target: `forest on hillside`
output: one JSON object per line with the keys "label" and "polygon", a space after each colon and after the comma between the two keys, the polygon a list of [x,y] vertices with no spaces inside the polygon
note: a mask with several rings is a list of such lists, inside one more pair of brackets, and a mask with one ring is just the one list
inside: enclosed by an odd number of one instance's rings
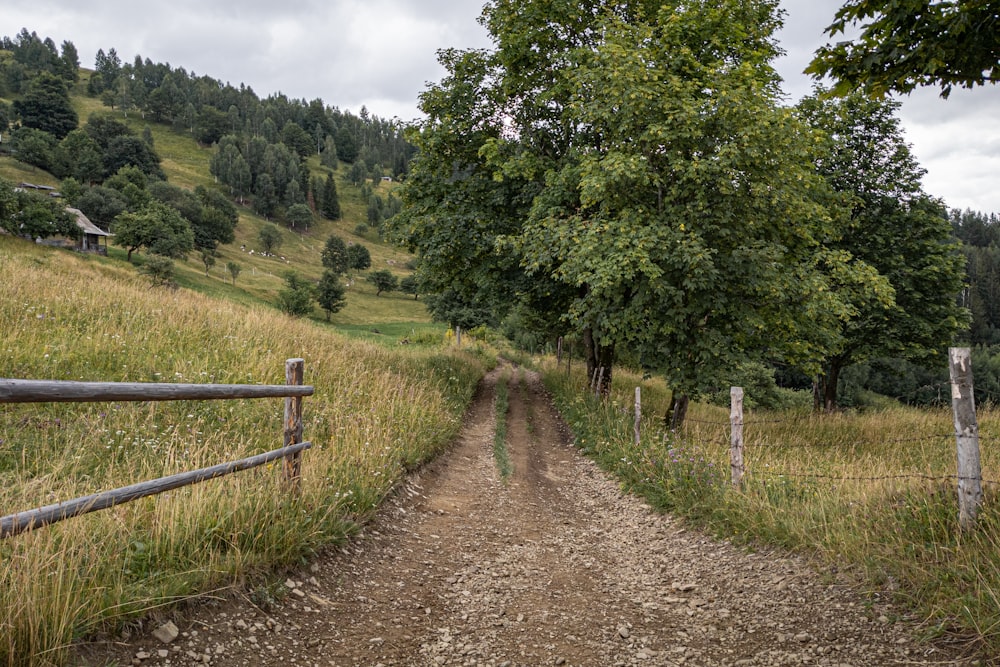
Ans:
{"label": "forest on hillside", "polygon": [[[192,136],[204,146],[219,145],[211,165],[212,174],[228,187],[234,200],[251,203],[257,213],[295,226],[303,224],[303,205],[333,218],[340,214],[324,180],[311,177],[303,162],[308,156],[319,155],[321,165],[332,171],[346,164],[348,180],[357,184],[386,177],[404,179],[415,148],[404,138],[404,126],[369,114],[364,107],[358,116],[318,100],[295,100],[278,93],[261,100],[249,86],[236,86],[137,56],[125,63],[112,48],[96,53],[96,69],[87,79],[85,91],[124,118],[136,113],[145,122],[162,124]],[[3,37],[0,53],[0,97],[13,99],[12,104],[0,103],[0,126],[10,138],[3,145],[22,161],[79,184],[80,208],[105,230],[129,202],[105,184],[123,167],[134,167],[156,181],[164,178],[150,135],[139,136],[112,115],[100,114],[81,122],[70,104],[69,94],[80,78],[79,55],[70,40],[57,47],[54,41],[23,29],[15,38]],[[392,214],[393,201],[378,201],[373,204],[381,219]]]}

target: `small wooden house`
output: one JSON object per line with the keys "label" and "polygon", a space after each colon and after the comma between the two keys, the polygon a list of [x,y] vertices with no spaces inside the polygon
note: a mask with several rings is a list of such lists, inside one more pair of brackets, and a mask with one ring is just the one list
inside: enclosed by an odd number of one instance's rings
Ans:
{"label": "small wooden house", "polygon": [[[75,216],[77,225],[81,229],[82,233],[77,249],[83,252],[92,252],[100,254],[107,255],[107,238],[113,235],[101,229],[94,224],[87,218],[83,212],[75,208],[67,207],[66,211]],[[103,246],[101,242],[102,237],[104,239]]]}

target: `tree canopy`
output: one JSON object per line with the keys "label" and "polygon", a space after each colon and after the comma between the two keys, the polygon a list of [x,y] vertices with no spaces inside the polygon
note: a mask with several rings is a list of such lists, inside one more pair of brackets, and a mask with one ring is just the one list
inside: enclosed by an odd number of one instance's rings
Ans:
{"label": "tree canopy", "polygon": [[58,140],[64,137],[77,127],[79,121],[78,116],[70,101],[67,85],[65,81],[47,72],[43,72],[30,80],[26,90],[21,97],[13,102],[13,109],[23,126],[40,130],[51,134]]}
{"label": "tree canopy", "polygon": [[919,361],[935,357],[968,323],[968,313],[956,303],[964,281],[964,265],[943,204],[924,193],[919,182],[925,171],[919,167],[903,137],[899,121],[895,115],[900,103],[884,99],[872,99],[859,92],[837,99],[827,99],[821,90],[799,103],[800,114],[826,138],[816,167],[849,209],[849,218],[841,236],[826,245],[847,254],[853,262],[862,262],[877,271],[885,286],[876,299],[869,293],[856,293],[851,286],[841,286],[842,297],[856,313],[841,325],[840,342],[831,348],[819,378],[819,403],[829,411],[835,408],[840,371],[849,364],[880,356]]}
{"label": "tree canopy", "polygon": [[578,333],[588,345],[588,368],[610,367],[616,349],[626,349],[682,392],[696,394],[741,359],[775,358],[813,368],[836,337],[835,323],[851,314],[832,286],[837,273],[853,276],[857,268],[824,251],[820,241],[838,234],[836,218],[826,209],[830,190],[814,172],[811,135],[790,110],[780,108],[778,79],[769,62],[778,52],[772,34],[779,24],[776,2],[625,2],[610,8],[599,2],[519,2],[496,0],[485,7],[484,22],[494,38],[496,51],[443,51],[448,77],[422,94],[421,106],[428,118],[413,139],[420,149],[403,190],[407,206],[391,227],[421,255],[421,277],[429,292],[449,293],[458,313],[486,305],[499,315],[516,305],[541,327]]}
{"label": "tree canopy", "polygon": [[995,0],[899,0],[889,3],[879,0],[850,0],[843,5],[826,31],[832,37],[844,33],[850,25],[862,24],[861,33],[856,39],[827,44],[819,50],[806,71],[819,78],[829,76],[836,80],[833,92],[841,94],[860,86],[868,93],[881,94],[891,91],[906,93],[919,86],[941,85],[942,96],[947,97],[954,86],[968,88],[1000,81],[1000,3]]}
{"label": "tree canopy", "polygon": [[342,238],[336,235],[331,235],[327,239],[321,252],[321,260],[324,267],[338,275],[346,273],[350,265],[350,256],[346,245]]}

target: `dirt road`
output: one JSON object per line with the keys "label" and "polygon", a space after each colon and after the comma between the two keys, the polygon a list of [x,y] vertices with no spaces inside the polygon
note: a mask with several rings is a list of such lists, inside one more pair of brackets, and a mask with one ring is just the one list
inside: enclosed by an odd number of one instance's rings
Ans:
{"label": "dirt road", "polygon": [[912,627],[890,606],[868,600],[829,577],[824,578],[796,558],[772,552],[751,553],[685,528],[680,521],[651,513],[639,500],[621,494],[616,484],[574,450],[536,375],[522,370],[512,374],[507,442],[514,470],[508,481],[501,481],[493,459],[493,392],[501,371],[489,374],[468,414],[462,434],[450,452],[409,480],[362,536],[344,549],[329,553],[286,582],[287,594],[263,610],[245,598],[207,604],[178,622],[180,636],[166,644],[147,634],[134,642],[91,646],[79,655],[95,664],[255,666],[454,665],[482,666],[561,665],[823,665],[838,666],[975,664],[944,649],[914,642]]}

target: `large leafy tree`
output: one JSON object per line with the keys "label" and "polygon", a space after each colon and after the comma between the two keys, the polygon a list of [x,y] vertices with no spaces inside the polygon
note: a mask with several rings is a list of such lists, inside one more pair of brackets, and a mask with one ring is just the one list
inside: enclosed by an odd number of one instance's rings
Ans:
{"label": "large leafy tree", "polygon": [[515,253],[497,251],[498,236],[518,233],[538,186],[521,175],[508,174],[505,178],[494,178],[494,171],[482,150],[503,133],[503,125],[492,105],[486,104],[491,93],[489,53],[479,51],[444,50],[438,56],[449,73],[440,83],[431,85],[421,95],[420,107],[428,117],[408,137],[419,149],[402,192],[404,209],[388,222],[389,233],[420,255],[419,279],[428,297],[428,306],[435,318],[467,329],[483,323],[496,324],[512,306],[512,298],[525,290],[524,272]]}
{"label": "large leafy tree", "polygon": [[20,127],[13,133],[12,142],[17,159],[27,164],[47,170],[51,169],[56,155],[58,145],[54,136],[45,131],[29,127]]}
{"label": "large leafy tree", "polygon": [[892,91],[907,93],[919,86],[939,84],[945,98],[954,86],[969,88],[1000,80],[1000,3],[995,0],[898,0],[888,3],[883,0],[849,0],[837,13],[827,32],[832,37],[845,32],[849,26],[862,23],[861,33],[855,40],[844,40],[822,47],[806,71],[818,77],[831,76],[837,81],[833,92],[841,94],[858,87],[876,95]]}
{"label": "large leafy tree", "polygon": [[78,126],[78,116],[71,103],[65,81],[47,72],[43,72],[31,80],[22,97],[14,101],[13,109],[23,126],[38,129],[49,133],[60,140]]}
{"label": "large leafy tree", "polygon": [[383,269],[374,271],[367,276],[366,280],[376,287],[376,296],[380,296],[384,292],[388,292],[395,291],[399,286],[398,278],[387,269]]}
{"label": "large leafy tree", "polygon": [[102,179],[104,172],[101,148],[86,132],[79,128],[70,132],[60,143],[54,157],[54,172],[57,176],[74,178],[82,183],[92,184]]}
{"label": "large leafy tree", "polygon": [[347,247],[348,263],[348,268],[352,270],[357,270],[362,271],[370,268],[372,262],[370,252],[366,246],[360,243],[356,243]]}
{"label": "large leafy tree", "polygon": [[285,288],[279,291],[277,299],[277,305],[284,312],[293,317],[304,317],[310,315],[313,309],[313,301],[316,295],[314,286],[294,271],[291,271],[285,274]]}
{"label": "large leafy tree", "polygon": [[[837,205],[825,184],[813,174],[810,134],[779,102],[778,80],[769,62],[778,52],[771,35],[778,25],[777,2],[569,2],[494,0],[484,9],[484,21],[498,46],[494,52],[445,52],[442,60],[451,75],[421,97],[428,119],[416,141],[421,149],[404,192],[408,206],[395,225],[421,253],[423,280],[435,292],[456,294],[466,306],[518,299],[537,313],[554,313],[581,334],[588,348],[588,370],[603,366],[606,391],[616,347],[634,350],[646,365],[665,374],[680,394],[696,393],[747,356],[778,358],[806,365],[837,341],[835,323],[851,313],[832,286],[838,278],[865,288],[874,273],[824,250],[820,243],[838,232],[825,204]],[[552,317],[538,319],[542,327],[552,327]]]}
{"label": "large leafy tree", "polygon": [[194,248],[194,235],[190,225],[177,210],[154,199],[138,212],[125,212],[118,216],[113,227],[114,243],[127,249],[127,258],[130,262],[133,252],[144,247],[151,253],[173,258],[181,257]]}
{"label": "large leafy tree", "polygon": [[968,323],[968,313],[957,304],[964,280],[963,260],[944,206],[924,193],[919,182],[924,173],[911,152],[895,114],[898,102],[871,98],[857,91],[841,99],[828,99],[820,91],[800,102],[799,109],[804,118],[827,138],[817,168],[849,207],[850,217],[841,237],[828,244],[873,267],[892,289],[881,299],[845,292],[845,296],[857,313],[842,325],[841,341],[825,359],[817,386],[817,405],[829,411],[836,407],[839,374],[847,365],[880,356],[920,361],[935,357]]}

